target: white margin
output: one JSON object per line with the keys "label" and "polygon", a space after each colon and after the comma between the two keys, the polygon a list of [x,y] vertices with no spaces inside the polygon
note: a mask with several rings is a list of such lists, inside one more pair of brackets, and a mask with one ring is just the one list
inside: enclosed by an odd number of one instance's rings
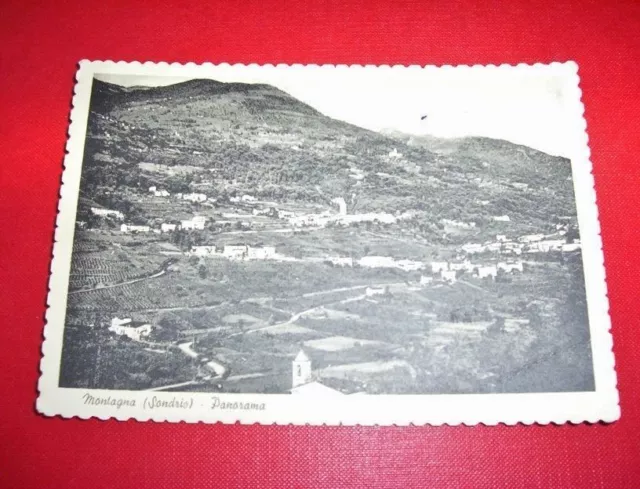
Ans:
{"label": "white margin", "polygon": [[[128,420],[152,421],[301,425],[422,425],[529,424],[614,422],[620,416],[604,263],[592,169],[576,62],[527,65],[421,66],[272,65],[182,64],[99,61],[82,60],[76,77],[58,212],[48,297],[36,408],[42,415],[51,416]],[[574,149],[571,159],[582,247],[596,390],[592,392],[563,393],[423,395],[370,395],[307,399],[290,395],[175,393],[59,388],[58,384],[75,219],[93,74],[99,72],[105,73],[213,77],[222,70],[262,70],[266,68],[298,70],[552,70],[567,77],[567,102],[575,119]],[[88,394],[114,399],[134,399],[136,406],[97,406],[83,403],[83,395]],[[149,407],[154,397],[181,407]],[[214,407],[215,398],[229,404],[228,408]],[[243,406],[263,404],[264,410],[242,409]]]}

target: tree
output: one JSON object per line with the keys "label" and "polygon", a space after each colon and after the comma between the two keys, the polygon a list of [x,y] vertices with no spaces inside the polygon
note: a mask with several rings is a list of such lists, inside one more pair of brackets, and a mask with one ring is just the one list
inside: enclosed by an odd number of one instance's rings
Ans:
{"label": "tree", "polygon": [[205,279],[208,275],[208,271],[207,267],[203,264],[199,265],[198,274],[201,279]]}

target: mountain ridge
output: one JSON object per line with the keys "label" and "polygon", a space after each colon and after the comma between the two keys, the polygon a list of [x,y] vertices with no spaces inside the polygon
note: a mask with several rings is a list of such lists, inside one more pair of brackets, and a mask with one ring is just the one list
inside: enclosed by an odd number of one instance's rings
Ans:
{"label": "mountain ridge", "polygon": [[[331,198],[356,195],[361,210],[402,212],[417,209],[437,219],[490,221],[493,216],[508,213],[528,227],[540,226],[550,214],[575,215],[569,160],[526,147],[488,138],[471,138],[435,144],[433,140],[410,141],[376,132],[328,117],[283,91],[266,84],[226,84],[212,80],[190,80],[173,85],[129,90],[107,82],[94,83],[85,157],[85,180],[90,187],[126,185],[141,188],[148,184],[181,186],[187,191],[193,184],[191,177],[171,178],[140,164],[147,163],[163,166],[184,166],[216,176],[207,189],[213,195],[224,195],[234,191],[250,193],[274,200],[282,199],[314,201],[320,193]],[[126,174],[115,181],[106,174],[109,170]]]}

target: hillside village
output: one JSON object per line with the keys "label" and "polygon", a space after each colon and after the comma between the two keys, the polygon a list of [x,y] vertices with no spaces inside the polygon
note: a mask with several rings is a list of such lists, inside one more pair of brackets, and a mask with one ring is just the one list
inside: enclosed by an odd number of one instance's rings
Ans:
{"label": "hillside village", "polygon": [[[522,370],[530,348],[550,351],[588,337],[579,235],[568,162],[501,142],[482,141],[492,152],[491,166],[480,156],[445,155],[331,120],[267,86],[247,88],[238,84],[236,97],[248,97],[244,107],[216,92],[219,85],[193,82],[183,86],[124,92],[110,86],[108,98],[97,83],[83,171],[84,190],[79,203],[67,308],[65,348],[80,353],[62,367],[61,384],[72,387],[239,392],[299,393],[330,389],[335,393],[517,392],[525,371],[540,370],[549,381],[548,390],[583,387],[593,379],[565,378],[576,364],[589,361],[588,354]],[[212,100],[236,122],[232,132],[224,118],[208,118],[215,140],[207,140],[191,119]],[[265,97],[278,107],[268,125],[246,108]],[[316,133],[295,133],[312,126]],[[294,376],[298,365],[307,373]],[[286,166],[297,153],[296,166]],[[105,373],[96,366],[110,364]],[[306,362],[315,365],[312,376]],[[523,157],[526,165],[512,162]]]}

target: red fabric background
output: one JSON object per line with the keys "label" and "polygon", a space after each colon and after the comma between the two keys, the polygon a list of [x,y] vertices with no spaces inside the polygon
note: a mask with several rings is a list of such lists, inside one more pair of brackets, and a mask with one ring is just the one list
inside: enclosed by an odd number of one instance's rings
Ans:
{"label": "red fabric background", "polygon": [[[640,487],[640,317],[637,294],[640,287],[640,266],[639,121],[640,3],[634,1],[557,0],[553,2],[508,0],[490,5],[479,1],[389,1],[365,0],[288,5],[277,0],[219,2],[175,0],[162,4],[151,1],[33,2],[21,0],[3,2],[0,24],[0,223],[0,360],[0,486],[13,488],[218,487],[542,487]],[[34,412],[52,237],[76,61],[82,58],[195,62],[438,64],[528,63],[575,59],[580,65],[604,243],[623,419],[612,425],[484,427],[304,427],[196,425],[45,419]]]}

